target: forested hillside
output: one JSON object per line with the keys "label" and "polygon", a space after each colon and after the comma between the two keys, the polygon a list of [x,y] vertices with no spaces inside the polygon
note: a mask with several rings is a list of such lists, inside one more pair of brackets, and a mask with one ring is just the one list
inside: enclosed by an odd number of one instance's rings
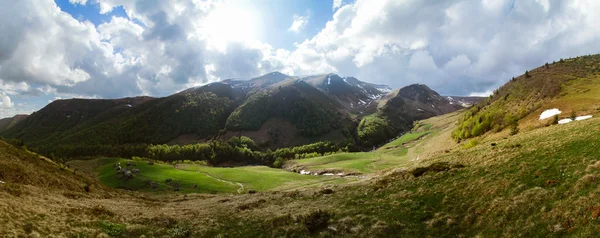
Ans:
{"label": "forested hillside", "polygon": [[[335,141],[345,145],[358,145],[364,148],[381,143],[411,129],[413,121],[456,110],[462,107],[450,103],[425,86],[410,86],[390,93],[378,101],[387,87],[363,82],[351,77],[343,78],[335,74],[311,76],[301,78],[293,77],[278,72],[274,72],[248,80],[229,80],[188,89],[164,98],[141,97],[117,99],[79,99],[57,100],[11,127],[0,133],[3,137],[48,156],[131,156],[145,153],[149,144],[176,144],[180,145],[204,143],[214,139],[226,141],[233,137],[248,136],[260,146],[256,150],[276,149],[314,143],[321,141]],[[366,118],[362,115],[378,112]]]}
{"label": "forested hillside", "polygon": [[414,84],[391,92],[385,95],[379,102],[379,108],[377,112],[362,119],[357,130],[360,143],[365,146],[371,146],[380,145],[395,137],[400,133],[409,131],[412,127],[414,121],[428,118],[459,110],[462,106],[450,103],[448,100],[426,86],[419,84]]}

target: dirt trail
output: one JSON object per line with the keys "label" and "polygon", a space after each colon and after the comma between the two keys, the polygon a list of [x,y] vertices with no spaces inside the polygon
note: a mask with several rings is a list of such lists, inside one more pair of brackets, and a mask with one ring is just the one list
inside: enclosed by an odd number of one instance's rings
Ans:
{"label": "dirt trail", "polygon": [[[217,180],[221,182],[228,183],[234,185],[241,187],[236,191],[241,194],[244,190],[244,186],[242,183],[236,182],[220,179],[210,175],[210,174],[204,172],[198,171],[197,172],[205,175],[216,180]],[[174,168],[181,170],[185,170],[184,169],[179,167],[177,163],[176,165],[175,163]]]}
{"label": "dirt trail", "polygon": [[230,181],[225,180],[214,177],[207,173],[201,172],[202,171],[197,171],[197,172],[205,175],[209,177],[222,182],[240,186],[240,187],[237,191],[238,193],[242,193],[244,190],[244,185],[242,183]]}

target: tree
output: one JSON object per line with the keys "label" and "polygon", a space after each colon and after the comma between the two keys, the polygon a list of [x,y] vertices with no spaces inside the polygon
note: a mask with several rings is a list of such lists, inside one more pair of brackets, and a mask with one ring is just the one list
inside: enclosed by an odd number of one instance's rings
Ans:
{"label": "tree", "polygon": [[528,79],[530,76],[528,71],[526,71],[525,74],[525,75]]}

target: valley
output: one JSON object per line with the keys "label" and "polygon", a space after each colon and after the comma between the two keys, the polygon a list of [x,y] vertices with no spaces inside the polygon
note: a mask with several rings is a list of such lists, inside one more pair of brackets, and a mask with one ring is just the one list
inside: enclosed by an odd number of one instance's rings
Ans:
{"label": "valley", "polygon": [[[346,117],[356,125],[354,145],[322,141],[293,147],[269,147],[241,134],[225,139],[214,139],[191,145],[147,145],[139,148],[140,156],[106,155],[64,157],[56,161],[30,151],[25,130],[21,141],[0,142],[0,221],[0,229],[10,235],[26,234],[43,236],[49,234],[71,237],[108,235],[117,237],[148,236],[168,237],[263,236],[332,237],[395,237],[399,234],[408,237],[451,237],[456,235],[485,237],[514,236],[537,237],[560,236],[589,237],[598,232],[599,211],[598,204],[600,116],[598,108],[598,78],[594,67],[600,55],[569,59],[532,70],[508,83],[491,96],[465,109],[450,108],[467,98],[450,100],[432,93],[426,86],[412,86],[387,93],[379,99],[377,112],[360,118]],[[246,106],[232,110],[241,119],[265,116],[245,110],[266,104],[273,98],[284,98],[276,91],[245,102]],[[540,113],[555,108],[561,111],[557,116],[539,120]],[[566,119],[574,115],[587,118],[564,124],[553,123],[554,119]],[[522,89],[529,85],[547,84],[539,92]],[[6,132],[25,126],[26,118]],[[442,105],[435,100],[445,100],[447,108],[427,104]],[[338,97],[330,105],[338,105],[343,100]],[[75,127],[95,124],[95,119]],[[307,87],[307,82],[293,87]]]}

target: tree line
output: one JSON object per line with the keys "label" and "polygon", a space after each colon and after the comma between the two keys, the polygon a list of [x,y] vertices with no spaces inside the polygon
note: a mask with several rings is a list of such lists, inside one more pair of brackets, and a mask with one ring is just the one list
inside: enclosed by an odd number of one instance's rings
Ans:
{"label": "tree line", "polygon": [[[340,152],[352,152],[358,149],[351,143],[336,143],[325,141],[299,146],[262,151],[253,140],[245,136],[239,137],[233,137],[226,141],[218,140],[211,140],[205,143],[185,145],[168,145],[164,144],[152,145],[143,144],[121,145],[61,145],[35,148],[34,151],[57,161],[88,157],[96,157],[100,156],[129,158],[134,157],[143,157],[154,160],[167,161],[178,161],[182,160],[199,161],[206,161],[209,165],[218,166],[230,164],[240,165],[245,164],[251,164],[266,165],[279,168],[286,160],[315,157]],[[22,141],[17,139],[4,140],[18,147],[25,147]]]}

